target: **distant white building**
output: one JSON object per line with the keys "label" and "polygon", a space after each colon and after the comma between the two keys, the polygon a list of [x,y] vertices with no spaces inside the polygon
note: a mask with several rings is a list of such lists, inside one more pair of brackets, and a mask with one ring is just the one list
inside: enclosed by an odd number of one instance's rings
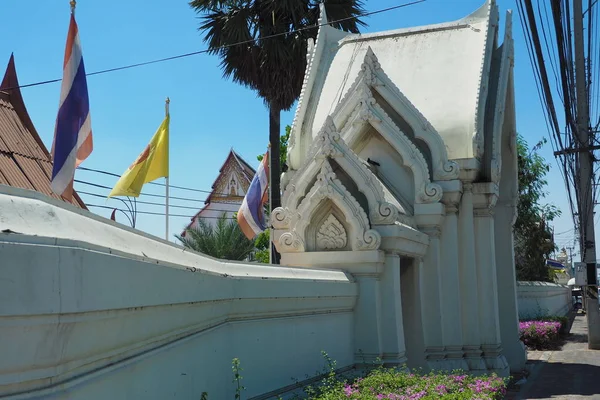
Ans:
{"label": "distant white building", "polygon": [[212,191],[205,201],[205,205],[191,220],[182,233],[185,237],[185,230],[191,227],[197,227],[199,218],[203,218],[214,226],[218,218],[225,212],[229,218],[233,218],[234,214],[238,211],[248,188],[255,174],[255,170],[238,154],[232,149],[229,153],[225,161],[219,170],[219,174],[212,185]]}

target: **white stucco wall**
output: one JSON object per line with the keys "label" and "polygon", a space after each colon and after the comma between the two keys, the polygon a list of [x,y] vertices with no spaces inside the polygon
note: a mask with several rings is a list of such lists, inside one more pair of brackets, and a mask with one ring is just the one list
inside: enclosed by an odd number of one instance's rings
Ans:
{"label": "white stucco wall", "polygon": [[246,399],[292,384],[291,378],[304,379],[323,367],[322,349],[343,367],[354,363],[353,310],[356,302],[357,286],[344,272],[220,262],[146,235],[32,192],[0,187],[0,231],[11,230],[0,234],[0,381],[0,398],[5,399],[198,399],[205,390],[211,399],[234,398],[231,364],[233,357],[240,358]]}
{"label": "white stucco wall", "polygon": [[[241,205],[241,201],[238,203],[232,203],[218,202],[218,200],[207,205],[199,214],[199,218],[204,218],[206,222],[215,227],[219,217],[221,217],[223,213],[226,213],[227,218],[233,218],[234,214],[238,212]],[[197,227],[197,220],[195,219],[191,227]]]}
{"label": "white stucco wall", "polygon": [[565,285],[546,282],[537,282],[519,281],[517,284],[517,294],[519,318],[524,319],[539,316],[565,316],[573,306],[571,293],[571,289]]}

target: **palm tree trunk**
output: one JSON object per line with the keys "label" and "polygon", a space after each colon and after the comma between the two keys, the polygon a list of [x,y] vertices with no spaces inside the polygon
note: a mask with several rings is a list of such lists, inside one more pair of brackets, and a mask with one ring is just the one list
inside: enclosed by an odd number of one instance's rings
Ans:
{"label": "palm tree trunk", "polygon": [[[271,179],[270,208],[270,215],[274,215],[272,211],[276,208],[281,206],[281,201],[280,178],[281,174],[280,155],[280,133],[281,129],[280,124],[280,108],[273,104],[270,104],[269,109],[269,138],[271,147],[270,160]],[[271,241],[272,263],[275,264],[279,264],[279,255]]]}

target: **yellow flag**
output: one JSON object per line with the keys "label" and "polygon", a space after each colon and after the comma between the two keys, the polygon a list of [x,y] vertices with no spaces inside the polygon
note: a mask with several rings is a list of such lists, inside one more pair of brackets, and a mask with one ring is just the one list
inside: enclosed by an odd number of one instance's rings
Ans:
{"label": "yellow flag", "polygon": [[169,177],[169,127],[170,117],[167,115],[150,142],[136,160],[120,178],[108,196],[109,198],[115,196],[127,196],[138,197],[144,184],[152,181],[160,177]]}

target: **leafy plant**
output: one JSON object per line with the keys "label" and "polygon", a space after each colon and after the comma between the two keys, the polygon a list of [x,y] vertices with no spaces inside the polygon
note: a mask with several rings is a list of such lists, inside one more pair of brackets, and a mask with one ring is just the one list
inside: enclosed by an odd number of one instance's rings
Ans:
{"label": "leafy plant", "polygon": [[246,389],[245,387],[241,385],[241,380],[243,379],[240,373],[241,373],[242,369],[240,365],[240,362],[238,358],[234,358],[232,361],[232,369],[234,376],[233,382],[236,384],[236,388],[235,397],[236,400],[240,400],[242,391]]}
{"label": "leafy plant", "polygon": [[541,203],[547,194],[545,190],[547,185],[546,176],[550,169],[549,165],[537,151],[546,143],[545,139],[539,142],[530,150],[524,138],[519,135],[517,140],[518,154],[518,173],[519,201],[517,207],[518,215],[514,226],[515,254],[515,263],[518,280],[529,281],[553,281],[554,277],[546,264],[546,260],[556,247],[548,223],[560,215],[560,210],[554,205]]}
{"label": "leafy plant", "polygon": [[362,400],[397,399],[453,399],[464,400],[477,398],[482,399],[501,399],[506,392],[506,382],[495,375],[475,377],[467,375],[459,371],[451,373],[432,373],[425,375],[410,373],[405,370],[379,367],[363,378],[359,378],[352,382],[342,382],[338,385],[323,388],[317,395],[310,397],[311,400],[335,400],[358,399]]}
{"label": "leafy plant", "polygon": [[263,263],[269,263],[270,231],[266,230],[257,235],[255,242],[255,247],[256,249],[254,253],[254,260]]}
{"label": "leafy plant", "polygon": [[561,322],[543,321],[525,321],[519,323],[519,327],[520,339],[527,347],[538,350],[545,350],[553,348],[557,345],[560,337],[559,333],[561,326]]}
{"label": "leafy plant", "polygon": [[[280,167],[283,173],[287,169],[286,165],[287,161],[287,152],[290,134],[291,134],[291,126],[286,124],[285,130],[285,134],[280,137]],[[257,161],[262,161],[264,157],[264,153],[257,156]]]}
{"label": "leafy plant", "polygon": [[219,218],[214,226],[206,220],[201,218],[197,220],[198,226],[187,228],[185,236],[176,236],[182,243],[186,247],[191,249],[220,259],[235,260],[246,260],[254,250],[254,241],[246,238],[235,219],[227,217],[225,212]]}

